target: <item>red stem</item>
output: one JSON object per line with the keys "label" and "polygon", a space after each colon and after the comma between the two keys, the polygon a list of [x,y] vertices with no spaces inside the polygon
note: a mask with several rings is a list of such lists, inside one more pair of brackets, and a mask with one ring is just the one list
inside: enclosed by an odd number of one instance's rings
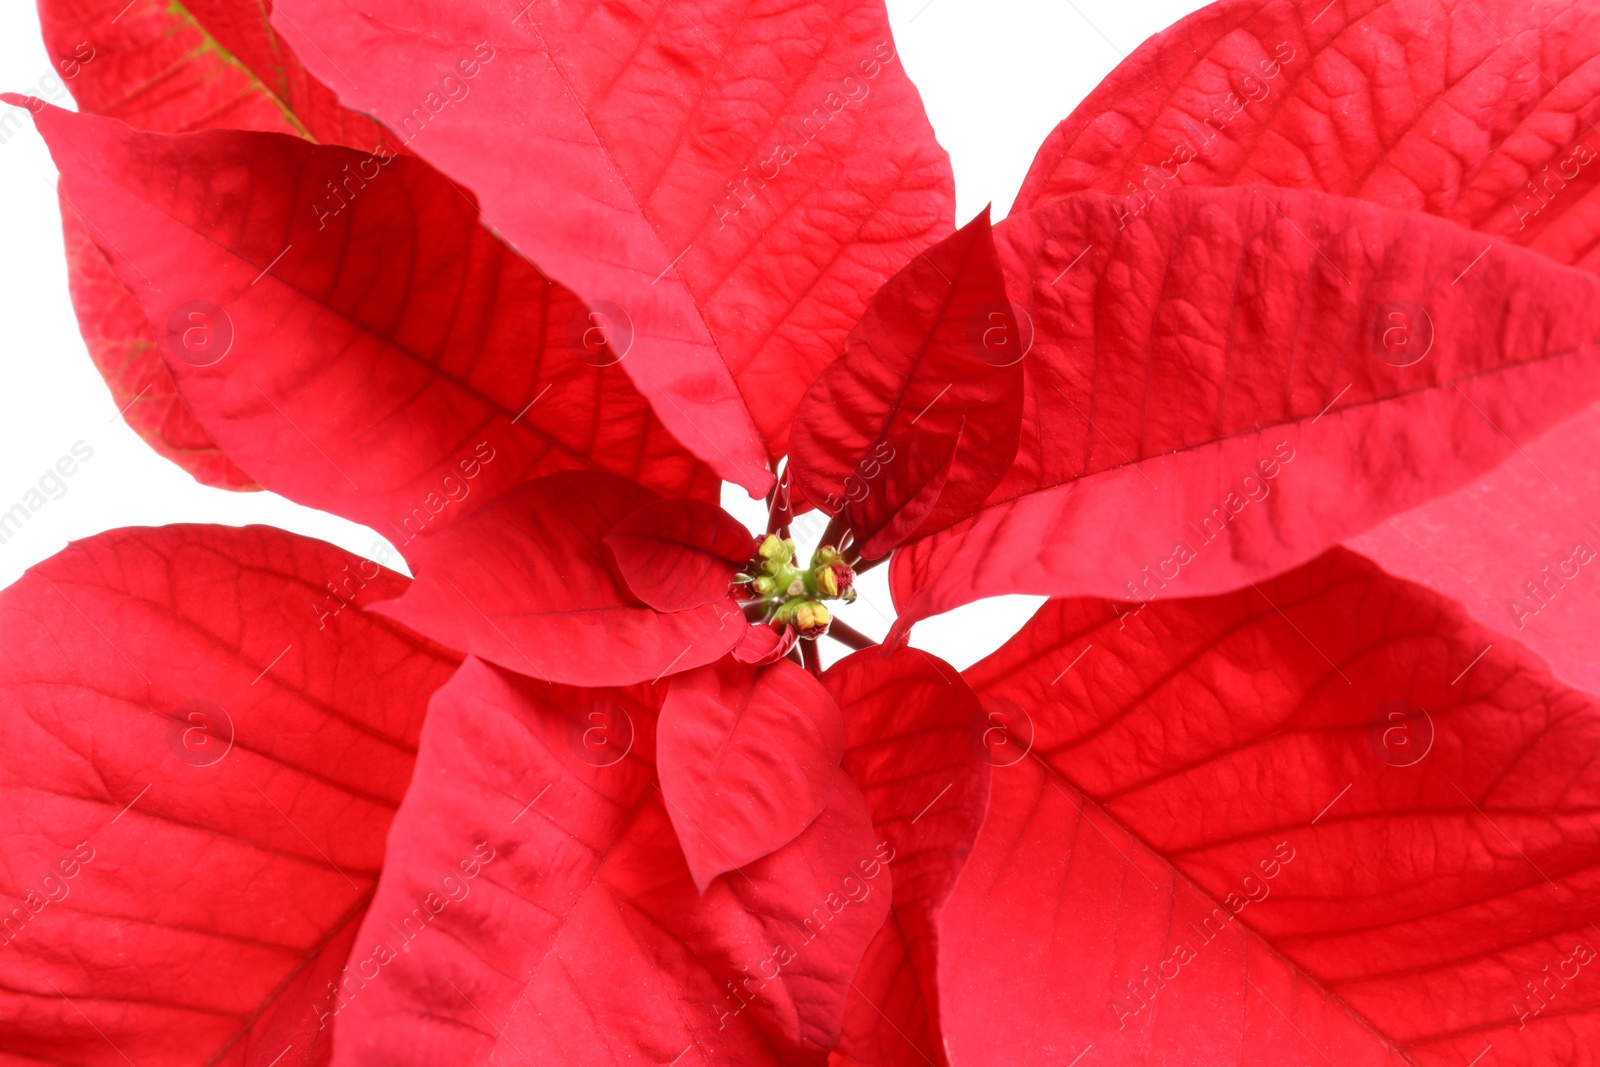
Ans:
{"label": "red stem", "polygon": [[816,677],[820,678],[822,671],[820,652],[815,639],[802,639],[796,643],[800,647],[804,667]]}
{"label": "red stem", "polygon": [[849,528],[842,516],[833,516],[826,528],[819,543],[821,545],[830,545],[843,551],[842,540],[850,534]]}
{"label": "red stem", "polygon": [[831,620],[827,635],[852,649],[857,651],[873,647],[878,647],[879,643],[863,633],[855,629],[836,617]]}

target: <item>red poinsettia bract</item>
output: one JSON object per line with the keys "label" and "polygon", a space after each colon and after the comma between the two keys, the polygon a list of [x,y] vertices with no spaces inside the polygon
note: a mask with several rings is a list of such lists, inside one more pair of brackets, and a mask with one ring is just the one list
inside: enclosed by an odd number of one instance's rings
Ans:
{"label": "red poinsettia bract", "polygon": [[[207,485],[269,489],[387,535],[417,577],[275,530],[185,526],[115,531],[73,545],[0,594],[6,830],[0,1043],[7,1064],[693,1064],[987,1067],[1101,1063],[1584,1064],[1600,1032],[1596,663],[1585,569],[1598,557],[1590,405],[1600,397],[1594,211],[1600,3],[1223,0],[1143,45],[1045,141],[1010,216],[954,225],[951,175],[876,1],[439,3],[40,0],[52,56],[75,63],[76,114],[24,99],[58,166],[73,297],[90,353],[134,429]],[[916,620],[1013,591],[1054,597],[998,652],[964,672],[905,643]],[[884,560],[900,618],[881,648],[835,616]],[[725,482],[768,499],[767,528],[749,531],[716,503]],[[822,636],[856,651],[822,671]]]}

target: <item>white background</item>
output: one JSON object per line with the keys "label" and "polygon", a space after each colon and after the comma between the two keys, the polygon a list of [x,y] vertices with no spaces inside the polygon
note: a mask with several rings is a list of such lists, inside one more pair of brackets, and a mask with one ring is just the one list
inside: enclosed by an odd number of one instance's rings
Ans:
{"label": "white background", "polygon": [[[19,534],[0,545],[0,587],[74,540],[115,527],[179,522],[264,523],[326,540],[367,556],[382,539],[366,528],[265,493],[240,494],[205,488],[150,450],[123,422],[86,353],[68,298],[53,167],[42,142],[25,120],[25,130],[0,144],[0,468],[0,511],[10,507],[79,439],[94,449],[93,456],[69,481],[66,495],[45,505]],[[1137,43],[1203,4],[1181,0],[889,0],[890,15],[903,64],[921,90],[939,140],[953,157],[960,223],[992,202],[996,219],[1007,211],[1037,147],[1046,135]],[[1040,602],[1036,597],[990,600],[920,624],[912,642],[964,668],[1009,638]],[[66,93],[49,94],[51,66],[41,42],[35,9],[28,0],[0,3],[0,89],[40,95],[70,108]],[[865,577],[862,600],[842,613],[854,626],[881,637],[893,616],[883,568]],[[755,525],[765,518],[740,492],[725,499],[737,515]],[[839,645],[823,642],[829,661]]]}

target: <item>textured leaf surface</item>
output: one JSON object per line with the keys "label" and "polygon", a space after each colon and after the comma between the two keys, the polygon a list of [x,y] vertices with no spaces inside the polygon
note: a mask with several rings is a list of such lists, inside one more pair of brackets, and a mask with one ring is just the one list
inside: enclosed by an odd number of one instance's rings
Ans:
{"label": "textured leaf surface", "polygon": [[646,504],[604,537],[630,590],[644,602],[661,611],[680,611],[727,598],[734,575],[755,556],[752,536],[744,525],[711,502],[686,498],[675,498]]}
{"label": "textured leaf surface", "polygon": [[173,526],[117,531],[76,543],[0,594],[0,670],[5,744],[0,752],[0,792],[7,814],[0,877],[5,913],[1,947],[0,1042],[8,1064],[212,1063],[248,1067],[325,1064],[331,1051],[313,1005],[324,982],[335,979],[383,865],[386,831],[409,781],[427,697],[455,668],[449,656],[364,611],[363,604],[401,589],[405,580],[331,546],[262,527]]}
{"label": "textured leaf surface", "polygon": [[233,460],[267,487],[297,501],[360,521],[404,544],[422,532],[442,528],[516,483],[557,470],[597,466],[673,492],[707,491],[715,479],[671,438],[626,376],[583,346],[587,309],[482,228],[472,204],[444,177],[409,157],[371,156],[267,134],[216,131],[180,136],[136,133],[113,121],[46,108],[36,116],[79,209],[117,253],[114,264],[153,322],[165,323],[163,355],[192,411]]}
{"label": "textured leaf surface", "polygon": [[887,660],[871,648],[846,658],[828,671],[823,680],[839,702],[847,727],[845,768],[864,793],[879,835],[893,849],[894,897],[892,914],[871,945],[853,982],[840,1051],[857,1062],[890,1067],[949,1064],[940,1023],[938,921],[982,825],[988,804],[990,772],[978,700],[954,669],[919,650],[900,650]]}
{"label": "textured leaf surface", "polygon": [[[110,115],[138,128],[160,133],[210,128],[234,128],[288,133],[369,150],[385,142],[384,132],[375,122],[340,106],[335,95],[304,72],[287,43],[277,38],[266,18],[271,5],[251,0],[192,0],[187,9],[169,1],[41,0],[39,12],[46,45],[60,79],[72,93],[81,111]],[[255,482],[224,457],[187,410],[157,349],[157,332],[114,271],[69,202],[63,194],[62,211],[73,305],[89,352],[129,425],[153,448],[205,484],[228,489],[256,489]]]}
{"label": "textured leaf surface", "polygon": [[[865,487],[865,496],[845,503],[842,514],[855,540],[854,550],[868,560],[880,558],[927,523],[934,522],[936,508],[948,490],[960,496],[963,491],[952,483],[953,467],[957,460],[965,424],[960,422],[950,434],[939,434],[915,427],[878,447],[863,463],[856,485]],[[871,482],[861,480],[870,474]]]}
{"label": "textured leaf surface", "polygon": [[[533,683],[470,660],[430,705],[416,780],[393,830],[391,855],[355,954],[395,956],[340,1010],[334,1063],[390,1067],[527,1063],[601,1067],[619,1063],[750,1065],[819,1064],[837,1037],[849,978],[889,908],[890,874],[879,862],[865,805],[842,771],[828,808],[789,846],[698,893],[674,840],[668,814],[653,781],[654,690],[573,690]],[[599,756],[574,738],[599,720],[613,739],[631,738],[625,757]],[[440,882],[487,847],[494,857],[446,904]],[[440,905],[421,934],[405,938],[403,917],[414,915],[432,893]]]}
{"label": "textured leaf surface", "polygon": [[792,626],[784,626],[781,630],[769,625],[752,625],[742,635],[731,655],[739,662],[758,666],[774,662],[794,648],[798,635]]}
{"label": "textured leaf surface", "polygon": [[661,710],[657,762],[663,797],[697,887],[703,892],[713,879],[769,855],[798,836],[824,808],[836,786],[845,739],[839,706],[818,681],[797,665],[781,658],[767,667],[751,667],[729,660],[673,677]]}
{"label": "textured leaf surface", "polygon": [[108,257],[93,243],[92,232],[73,206],[63,198],[60,202],[68,268],[69,290],[83,340],[125,420],[151,448],[187,471],[201,484],[227,489],[248,491],[261,488],[223,453],[185,405],[158,349],[159,341],[143,310],[116,274]]}
{"label": "textured leaf surface", "polygon": [[386,140],[382,128],[372,119],[340,106],[336,93],[309,74],[295,54],[305,41],[285,39],[271,25],[272,0],[121,0],[40,0],[38,7],[45,44],[60,75],[82,111],[114,117],[140,130],[175,133],[206,129],[240,129],[303,135],[321,142],[371,150]]}
{"label": "textured leaf surface", "polygon": [[1477,622],[1539,653],[1557,676],[1588,692],[1600,692],[1600,592],[1593,565],[1600,556],[1600,469],[1592,458],[1600,453],[1600,419],[1591,407],[1522,448],[1487,475],[1369,529],[1346,543],[1394,574],[1424,584],[1460,601]]}
{"label": "textured leaf surface", "polygon": [[[882,555],[906,534],[935,532],[969,516],[999,482],[1016,453],[1021,416],[1023,340],[1007,297],[986,210],[961,230],[909,264],[879,291],[848,338],[844,353],[811,384],[798,411],[791,444],[797,481],[806,497],[822,502],[823,511],[848,517],[869,558]],[[909,507],[924,479],[889,476],[880,480],[885,468],[916,463],[905,438],[914,432],[933,436],[951,458],[934,503]],[[914,524],[883,538],[884,517],[909,509]],[[902,486],[912,499],[899,499]]]}
{"label": "textured leaf surface", "polygon": [[[1406,0],[1287,4],[1248,0],[1213,4],[1146,42],[1046,139],[1016,204],[1020,211],[1092,189],[1116,195],[1132,218],[1178,187],[1253,184],[1330,192],[1440,216],[1489,236],[1483,247],[1491,258],[1506,241],[1593,273],[1600,213],[1595,196],[1600,90],[1593,63],[1600,54],[1600,5],[1542,0],[1444,5]],[[1585,494],[1581,464],[1563,464],[1554,443],[1535,461],[1551,478],[1525,486],[1508,459],[1505,475],[1387,526],[1358,543],[1392,569],[1463,598],[1478,620],[1499,630],[1506,624],[1569,679],[1593,688],[1585,614],[1572,596],[1546,610],[1525,591],[1528,580],[1560,591],[1562,578],[1546,581],[1542,567],[1572,559],[1573,538],[1593,511],[1572,511]],[[1517,602],[1541,615],[1533,629],[1518,628]],[[1575,422],[1570,444],[1588,436]]]}
{"label": "textured leaf surface", "polygon": [[638,602],[616,571],[602,538],[622,520],[654,498],[648,490],[607,475],[566,472],[522,486],[421,546],[419,576],[402,597],[374,609],[442,643],[539,680],[581,685],[627,685],[698,667],[722,657],[737,644],[749,624],[732,598],[684,611],[664,614]]}
{"label": "textured leaf surface", "polygon": [[1182,186],[1253,184],[1329,192],[1438,216],[1590,271],[1596,268],[1600,210],[1594,198],[1600,141],[1592,123],[1600,116],[1600,5],[1590,0],[1480,0],[1459,6],[1425,0],[1342,0],[1331,8],[1315,1],[1226,0],[1193,14],[1139,47],[1043,144],[1014,207],[1020,212],[1087,189],[1117,195],[1131,215]]}
{"label": "textured leaf surface", "polygon": [[1491,469],[1515,445],[1589,404],[1599,390],[1597,287],[1592,276],[1507,245],[1477,262],[1483,239],[1448,221],[1323,194],[1246,187],[1174,190],[1129,225],[1117,200],[1085,193],[1009,220],[996,233],[1013,298],[1039,329],[1030,364],[1029,409],[1017,461],[982,513],[896,557],[894,583],[902,629],[917,618],[998,592],[1084,593],[1123,598],[1201,594],[1235,588],[1303,561],[1377,521]]}
{"label": "textured leaf surface", "polygon": [[[627,327],[635,342],[625,364],[679,438],[725,477],[760,493],[769,482],[764,455],[784,453],[791,414],[806,384],[834,357],[874,291],[922,248],[950,232],[953,199],[949,165],[899,64],[879,0],[808,0],[802,4],[708,0],[660,5],[644,0],[540,5],[509,13],[491,0],[420,3],[401,10],[360,0],[293,0],[278,5],[274,18],[306,27],[330,65],[361,71],[359,87],[337,85],[343,100],[386,121],[417,152],[477,193],[487,219],[539,265]],[[450,102],[434,90],[462,57],[492,55],[466,97]],[[333,85],[320,57],[311,66]]]}
{"label": "textured leaf surface", "polygon": [[1584,979],[1596,945],[1595,871],[1600,842],[1593,763],[1600,713],[1591,697],[1555,682],[1535,657],[1506,640],[1460,674],[1492,637],[1451,603],[1340,549],[1255,589],[1213,598],[1154,602],[1140,610],[1093,599],[1052,601],[1006,648],[967,673],[988,711],[1007,715],[1031,756],[995,772],[992,811],[944,919],[946,1028],[957,1063],[1062,1063],[1093,1043],[1096,1055],[1133,1063],[1196,1056],[1209,1063],[1465,1064],[1491,1044],[1497,1063],[1584,1063],[1600,1029],[1600,992]]}

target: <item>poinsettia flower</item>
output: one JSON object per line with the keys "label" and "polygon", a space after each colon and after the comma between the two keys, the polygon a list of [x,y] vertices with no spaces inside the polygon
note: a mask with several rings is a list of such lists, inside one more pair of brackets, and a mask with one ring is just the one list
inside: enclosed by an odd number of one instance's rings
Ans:
{"label": "poinsettia flower", "polygon": [[[1469,257],[1495,225],[1460,213],[1476,178],[1421,196],[1431,158],[1399,134],[1354,174],[1335,153],[1329,86],[1350,88],[1349,33],[1451,30],[1466,59],[1407,92],[1396,129],[1472,104],[1483,189],[1535,154],[1517,135],[1546,101],[1506,82],[1517,45],[1409,0],[1378,3],[1355,29],[1302,6],[1229,0],[1145,46],[1046,143],[1012,218],[950,225],[950,175],[873,0],[792,7],[372,5],[354,0],[206,1],[190,11],[141,3],[74,115],[28,100],[70,195],[85,334],[160,355],[150,388],[178,399],[155,442],[206,479],[271,489],[393,535],[416,580],[275,531],[128,530],[73,547],[0,596],[0,613],[27,636],[0,665],[23,744],[3,761],[17,798],[16,852],[45,873],[12,875],[21,983],[0,995],[26,1063],[125,1058],[266,1065],[494,1063],[1002,1064],[1209,1057],[1221,1062],[1465,1063],[1480,1040],[1514,1063],[1572,1059],[1596,1025],[1577,976],[1588,963],[1592,701],[1426,592],[1331,544],[1487,470],[1519,442],[1594,399],[1594,278],[1584,268],[1583,222],[1521,204],[1538,237]],[[980,596],[1022,590],[1063,596],[968,677],[898,641],[917,619]],[[833,615],[890,556],[898,640],[877,649]],[[1585,70],[1590,24],[1538,5],[1509,25]],[[1152,166],[1179,176],[1120,188],[1214,91],[1239,101],[1198,120],[1218,135]],[[749,530],[713,502],[722,481],[768,496],[766,529]],[[93,11],[60,2],[46,22],[58,55]],[[48,922],[79,878],[93,930]],[[831,518],[808,557],[792,525],[810,510]],[[816,641],[828,635],[860,650],[824,673]],[[170,63],[174,92],[146,92]]]}

